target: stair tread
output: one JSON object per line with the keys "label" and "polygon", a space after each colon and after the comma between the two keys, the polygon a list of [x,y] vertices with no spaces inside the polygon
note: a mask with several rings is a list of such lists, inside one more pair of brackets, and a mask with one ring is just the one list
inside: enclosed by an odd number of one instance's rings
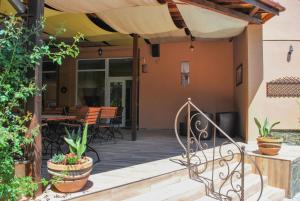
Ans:
{"label": "stair tread", "polygon": [[[204,195],[205,191],[205,185],[200,182],[191,179],[187,179],[180,182],[173,184],[171,184],[162,188],[157,189],[153,189],[152,191],[132,197],[125,199],[126,201],[155,200],[167,200],[167,199],[177,195],[177,196],[181,195],[184,196],[184,193],[190,193],[195,194],[199,193]],[[245,175],[246,175],[250,174],[251,170],[251,165],[247,164],[245,164]],[[222,167],[220,167],[216,169],[215,170],[215,175],[217,175],[223,170],[229,168],[226,166]],[[231,170],[236,167],[238,163],[236,162],[229,164],[230,171]],[[203,172],[202,176],[211,176],[211,171],[209,171],[204,173]]]}
{"label": "stair tread", "polygon": [[[262,196],[260,200],[263,201],[282,201],[284,199],[285,195],[285,191],[282,189],[270,186],[265,186],[263,190]],[[258,192],[252,196],[251,197],[246,200],[248,201],[256,201],[258,199],[260,192]]]}
{"label": "stair tread", "polygon": [[126,201],[143,201],[143,200],[147,201],[156,200],[154,201],[162,200],[166,200],[170,197],[175,196],[179,194],[186,193],[193,191],[201,190],[201,188],[204,193],[204,186],[202,183],[192,180],[188,179],[188,180],[183,181],[176,184],[172,184],[172,185],[162,188],[164,189],[159,189],[143,194],[130,198],[123,200]]}
{"label": "stair tread", "polygon": [[[260,189],[260,176],[252,173],[246,176],[245,175],[244,188],[244,198],[245,200],[249,198],[251,196],[257,192],[258,191],[254,189],[256,188]],[[267,178],[266,176],[263,176],[263,183],[266,184]],[[227,188],[231,188],[228,185],[227,183]],[[238,197],[236,196],[233,197],[236,198],[232,200],[234,200]],[[237,183],[236,181],[235,183]]]}
{"label": "stair tread", "polygon": [[[259,175],[254,174],[250,174],[246,176],[245,177],[245,199],[248,199],[246,198],[252,195],[249,195],[249,191],[250,189],[255,187],[260,180],[260,179]],[[196,201],[214,201],[217,200],[208,196],[205,196]],[[224,192],[222,193],[226,194],[227,190],[231,189],[231,187],[227,184],[223,189],[221,192]],[[266,181],[266,177],[263,177],[263,180]],[[236,184],[239,182],[235,182],[232,184]],[[235,199],[237,199],[237,196],[234,196]],[[253,192],[253,189],[252,190]]]}

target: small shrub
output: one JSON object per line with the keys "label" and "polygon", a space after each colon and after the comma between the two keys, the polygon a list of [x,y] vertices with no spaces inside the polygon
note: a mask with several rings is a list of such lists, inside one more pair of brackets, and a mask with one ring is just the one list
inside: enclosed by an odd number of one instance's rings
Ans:
{"label": "small shrub", "polygon": [[52,162],[56,164],[60,164],[64,162],[65,158],[65,155],[61,154],[56,154],[52,157],[51,162]]}
{"label": "small shrub", "polygon": [[259,135],[262,137],[271,137],[271,131],[274,127],[280,123],[281,122],[276,122],[272,124],[270,124],[269,120],[266,118],[263,124],[263,126],[257,118],[254,118],[256,125],[259,131]]}
{"label": "small shrub", "polygon": [[69,165],[73,165],[77,164],[80,158],[78,158],[75,154],[71,153],[69,154],[67,154],[66,157],[66,164]]}

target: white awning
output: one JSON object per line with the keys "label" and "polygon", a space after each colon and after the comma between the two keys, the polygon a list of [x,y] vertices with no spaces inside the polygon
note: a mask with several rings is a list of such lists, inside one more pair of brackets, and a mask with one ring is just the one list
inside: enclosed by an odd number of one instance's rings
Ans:
{"label": "white awning", "polygon": [[248,22],[243,20],[238,19],[202,8],[195,6],[182,3],[183,4],[176,4],[188,28],[191,32],[193,36],[201,38],[227,38],[231,37],[236,36],[243,32],[243,31],[248,24]]}
{"label": "white awning", "polygon": [[143,6],[147,6],[160,5],[157,0],[46,0],[46,4],[58,10],[66,12],[79,13],[95,13],[113,9],[116,9],[130,7]]}
{"label": "white awning", "polygon": [[[174,23],[170,14],[169,9],[167,4],[161,4],[156,0],[46,0],[47,5],[63,12],[66,16],[55,17],[56,11],[49,14],[48,24],[52,30],[59,23],[55,20],[61,19],[66,28],[74,32],[72,26],[86,35],[89,40],[108,40],[111,36],[119,38],[116,33],[112,34],[103,30],[92,32],[98,28],[84,16],[84,13],[94,13],[106,23],[117,31],[122,34],[129,34],[136,33],[149,40],[156,43],[188,39],[183,29],[179,29]],[[222,38],[229,38],[240,34],[249,23],[243,20],[221,14],[216,12],[192,5],[183,3],[179,0],[175,0],[179,11],[192,35],[197,38],[207,39]],[[81,21],[78,20],[79,16]]]}
{"label": "white awning", "polygon": [[98,16],[113,28],[119,32],[125,34],[137,33],[140,35],[147,35],[164,33],[169,32],[176,31],[179,29],[175,25],[170,15],[167,5],[161,5],[157,6],[146,6],[128,7],[126,8],[109,10],[97,13]]}

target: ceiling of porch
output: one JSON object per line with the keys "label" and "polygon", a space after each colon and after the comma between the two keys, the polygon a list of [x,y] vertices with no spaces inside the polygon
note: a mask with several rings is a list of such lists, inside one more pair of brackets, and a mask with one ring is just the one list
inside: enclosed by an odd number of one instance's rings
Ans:
{"label": "ceiling of porch", "polygon": [[[59,37],[66,39],[70,38],[79,32],[84,34],[86,42],[95,43],[102,45],[113,46],[131,45],[132,41],[131,34],[136,33],[151,43],[159,43],[167,41],[193,40],[196,39],[209,39],[230,38],[239,35],[245,28],[249,24],[260,24],[264,23],[274,16],[285,10],[285,8],[278,4],[270,0],[116,0],[112,1],[100,0],[72,0],[68,1],[54,0],[46,0],[45,10],[46,24],[44,33],[54,35],[60,32]],[[0,11],[4,15],[15,13],[13,7],[9,4],[8,0],[0,0]]]}

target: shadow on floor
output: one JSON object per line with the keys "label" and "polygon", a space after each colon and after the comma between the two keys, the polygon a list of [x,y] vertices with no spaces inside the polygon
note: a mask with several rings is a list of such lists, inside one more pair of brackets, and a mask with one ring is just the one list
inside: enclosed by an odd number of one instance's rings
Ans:
{"label": "shadow on floor", "polygon": [[[183,151],[176,138],[173,130],[142,130],[138,132],[138,136],[137,141],[131,141],[130,130],[121,130],[124,135],[124,139],[117,139],[116,143],[108,142],[110,143],[104,143],[97,140],[90,145],[100,154],[101,161],[95,164],[93,170],[92,174],[95,174],[108,171],[122,168],[144,163],[167,158],[180,155],[184,152]],[[45,177],[47,176],[46,164],[47,160],[47,156],[43,159],[42,172]],[[225,139],[221,138],[216,138],[216,144],[219,145],[223,143]],[[87,155],[91,157],[96,161],[96,156],[93,152],[88,152]],[[212,147],[213,141],[211,140],[206,140],[205,143],[207,143],[208,147]],[[181,140],[185,141],[184,136]],[[242,141],[237,139],[236,139],[238,141]]]}

